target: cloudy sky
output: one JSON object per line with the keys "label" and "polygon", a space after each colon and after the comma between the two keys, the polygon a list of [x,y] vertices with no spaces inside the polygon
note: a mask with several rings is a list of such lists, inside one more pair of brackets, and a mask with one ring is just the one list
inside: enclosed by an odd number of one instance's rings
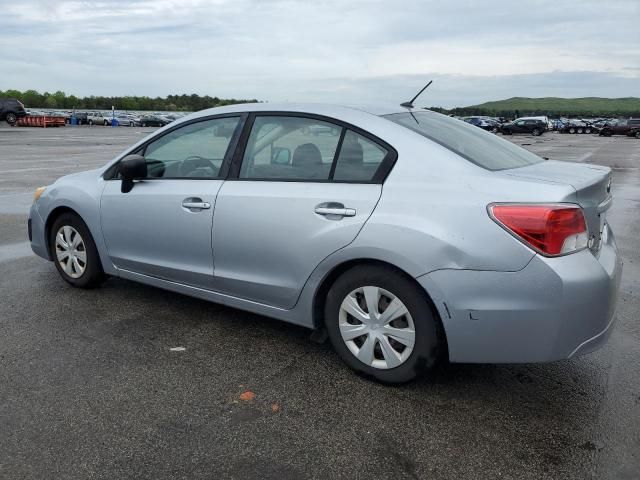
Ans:
{"label": "cloudy sky", "polygon": [[640,96],[640,0],[513,0],[500,2],[467,0],[296,1],[292,0],[0,0],[0,89],[62,90],[74,95],[164,95],[176,93],[193,93],[271,101],[317,101],[363,103],[377,101],[396,103],[407,99],[429,79],[435,80],[420,104],[436,106],[459,106],[515,96],[611,97]]}

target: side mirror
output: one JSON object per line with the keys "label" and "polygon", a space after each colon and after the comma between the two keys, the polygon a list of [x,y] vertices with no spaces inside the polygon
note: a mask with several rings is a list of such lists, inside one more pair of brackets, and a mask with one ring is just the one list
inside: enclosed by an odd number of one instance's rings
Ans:
{"label": "side mirror", "polygon": [[147,165],[144,157],[140,155],[129,155],[121,160],[118,167],[118,171],[122,177],[121,193],[126,193],[130,192],[134,185],[134,180],[142,179],[147,177]]}
{"label": "side mirror", "polygon": [[288,148],[278,147],[273,147],[271,154],[271,164],[284,165],[289,165],[291,158],[291,152]]}

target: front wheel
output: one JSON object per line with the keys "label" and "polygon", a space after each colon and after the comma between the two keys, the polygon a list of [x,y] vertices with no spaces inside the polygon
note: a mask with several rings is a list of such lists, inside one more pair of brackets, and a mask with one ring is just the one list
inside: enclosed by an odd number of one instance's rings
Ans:
{"label": "front wheel", "polygon": [[17,122],[17,118],[16,114],[12,113],[8,113],[6,116],[6,122],[11,125],[13,125]]}
{"label": "front wheel", "polygon": [[364,266],[351,269],[338,278],[328,293],[325,308],[325,325],[334,348],[347,365],[358,372],[385,383],[401,383],[409,381],[436,365],[445,342],[440,321],[424,291],[413,281],[387,267]]}
{"label": "front wheel", "polygon": [[538,129],[534,129],[532,132],[533,136],[537,136],[541,135],[541,131]]}
{"label": "front wheel", "polygon": [[82,288],[92,288],[97,286],[103,281],[105,277],[97,250],[89,229],[80,217],[72,213],[64,213],[54,221],[50,235],[50,250],[57,269],[61,277],[72,286]]}

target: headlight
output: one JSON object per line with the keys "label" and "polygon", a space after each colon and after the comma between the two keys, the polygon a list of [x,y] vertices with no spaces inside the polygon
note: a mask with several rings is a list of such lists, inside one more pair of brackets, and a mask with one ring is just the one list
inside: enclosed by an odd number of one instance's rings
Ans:
{"label": "headlight", "polygon": [[47,187],[46,186],[42,186],[38,188],[37,188],[34,193],[34,197],[33,200],[34,202],[38,200]]}

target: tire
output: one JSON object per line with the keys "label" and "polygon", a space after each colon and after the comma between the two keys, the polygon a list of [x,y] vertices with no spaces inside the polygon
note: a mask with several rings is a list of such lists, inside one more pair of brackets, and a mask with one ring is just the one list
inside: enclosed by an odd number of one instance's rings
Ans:
{"label": "tire", "polygon": [[577,131],[578,134],[582,134],[583,133],[583,129],[582,128],[578,128]]}
{"label": "tire", "polygon": [[591,133],[591,129],[590,128],[586,128],[584,131],[585,134],[589,134]]}
{"label": "tire", "polygon": [[15,113],[11,112],[10,112],[6,114],[6,122],[10,125],[14,125],[17,121],[17,117]]}
{"label": "tire", "polygon": [[491,129],[491,132],[495,134],[499,133],[498,132],[498,128],[496,127],[495,127]]}
{"label": "tire", "polygon": [[129,125],[130,127],[134,127],[134,122],[130,122]]}
{"label": "tire", "polygon": [[636,139],[640,139],[640,131],[635,132],[635,135],[634,135]]}
{"label": "tire", "polygon": [[574,134],[576,132],[575,128],[571,127],[569,130],[570,135],[571,134]]}
{"label": "tire", "polygon": [[510,135],[513,133],[509,130],[503,130],[503,135]]}
{"label": "tire", "polygon": [[541,131],[537,128],[532,130],[532,135],[535,136],[539,136],[541,135]]}
{"label": "tire", "polygon": [[104,126],[108,126],[109,124],[109,123],[106,119],[104,122]]}
{"label": "tire", "polygon": [[143,122],[141,125],[142,127],[146,127],[146,123]]}
{"label": "tire", "polygon": [[[64,213],[55,220],[52,226],[49,240],[51,253],[55,266],[63,280],[75,287],[88,289],[96,287],[104,281],[105,277],[97,250],[89,229],[80,217],[73,213]],[[76,235],[80,235],[80,243],[73,247],[71,242],[76,242]],[[71,253],[71,257],[67,256],[65,261],[64,253]],[[75,256],[77,263],[70,261]],[[72,246],[65,249],[64,244]],[[84,256],[84,268],[82,265]],[[62,237],[58,238],[59,233]]]}
{"label": "tire", "polygon": [[[393,384],[408,382],[435,366],[446,343],[440,321],[426,294],[419,285],[388,267],[362,266],[352,268],[339,277],[328,292],[325,307],[325,326],[334,348],[346,364],[356,372],[384,383]],[[371,328],[346,311],[343,306],[355,305],[360,319],[369,318],[365,290],[370,294],[369,299],[377,298],[376,309],[383,315],[392,297],[406,307],[407,314],[399,316],[387,324],[379,323]],[[407,336],[404,341],[399,341],[385,334],[390,329]],[[368,332],[344,341],[343,332],[348,336],[368,328]],[[357,353],[362,355],[365,361],[358,359]],[[387,353],[383,353],[383,343]]]}
{"label": "tire", "polygon": [[90,120],[86,123],[88,123],[88,125],[92,126],[93,124],[93,120]]}

